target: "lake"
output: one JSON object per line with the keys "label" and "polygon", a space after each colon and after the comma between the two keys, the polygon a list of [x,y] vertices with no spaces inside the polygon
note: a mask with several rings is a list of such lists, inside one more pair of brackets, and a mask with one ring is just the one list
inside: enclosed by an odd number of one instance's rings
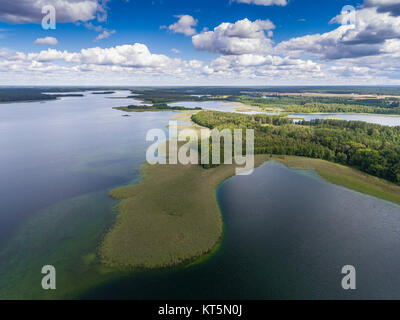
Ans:
{"label": "lake", "polygon": [[[273,162],[263,165],[249,177],[234,177],[220,186],[218,196],[225,224],[224,236],[219,249],[212,257],[197,265],[130,274],[113,272],[99,264],[96,258],[97,248],[104,233],[114,220],[116,212],[114,207],[118,202],[107,196],[110,189],[137,181],[140,177],[137,170],[145,160],[147,130],[155,128],[164,129],[174,112],[152,112],[126,114],[111,108],[140,102],[125,98],[130,92],[119,91],[112,95],[94,95],[86,91],[83,97],[65,97],[56,101],[0,104],[0,199],[2,206],[0,213],[0,299],[13,298],[80,298],[187,299],[203,299],[336,298],[400,298],[400,282],[396,274],[400,264],[400,207],[393,204],[347,190],[322,181],[313,172],[292,170]],[[345,292],[340,288],[341,266],[351,264],[357,268],[358,290],[354,292]],[[40,286],[42,265],[53,264],[57,270],[57,291],[45,293]]]}
{"label": "lake", "polygon": [[[146,159],[146,150],[151,143],[146,143],[146,134],[150,129],[157,128],[163,129],[175,112],[143,113],[131,113],[129,117],[123,117],[124,113],[111,108],[139,102],[132,99],[124,99],[130,92],[117,92],[111,95],[94,95],[86,91],[83,97],[64,97],[58,100],[43,102],[0,104],[0,200],[1,204],[0,217],[0,298],[8,296],[5,288],[11,287],[13,292],[17,291],[23,296],[23,289],[35,284],[40,284],[40,268],[45,264],[65,265],[66,273],[65,281],[70,283],[70,278],[78,270],[86,268],[87,261],[96,249],[102,234],[113,220],[112,207],[117,203],[107,196],[110,189],[130,183],[139,177],[137,170]],[[42,292],[29,289],[26,296],[31,297]],[[88,278],[88,273],[92,274],[88,267],[86,272],[81,276]]]}
{"label": "lake", "polygon": [[[226,181],[218,190],[218,198],[222,210],[225,226],[224,236],[218,252],[205,262],[188,268],[175,268],[171,270],[146,272],[122,278],[88,291],[82,298],[183,299],[361,299],[400,298],[400,276],[398,272],[400,264],[400,207],[323,181],[312,171],[295,171],[275,162],[269,162],[260,167],[250,176],[237,176]],[[354,265],[357,271],[357,291],[344,291],[341,287],[341,268],[346,265]]]}
{"label": "lake", "polygon": [[[333,118],[341,120],[352,121],[362,121],[370,123],[378,124],[386,126],[400,126],[400,116],[377,115],[369,114],[291,114],[288,116],[299,118],[294,120],[296,122],[300,121],[303,119],[309,121],[315,119],[320,119]],[[187,108],[192,108],[199,107],[205,109],[214,111],[227,112],[232,112],[252,115],[253,114],[260,114],[277,115],[280,113],[268,112],[260,112],[254,111],[246,112],[236,111],[234,106],[230,102],[218,101],[207,101],[199,102],[187,101],[185,102],[171,103],[170,106],[183,106]]]}

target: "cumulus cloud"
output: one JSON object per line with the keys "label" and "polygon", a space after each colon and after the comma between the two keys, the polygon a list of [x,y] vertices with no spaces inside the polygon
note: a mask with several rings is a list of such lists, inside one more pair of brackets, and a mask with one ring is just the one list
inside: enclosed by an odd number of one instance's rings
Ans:
{"label": "cumulus cloud", "polygon": [[400,2],[397,0],[365,0],[364,5],[364,7],[377,7],[378,12],[383,13],[387,12],[394,16],[400,16]]}
{"label": "cumulus cloud", "polygon": [[117,66],[133,68],[152,68],[156,69],[174,67],[177,63],[181,63],[179,59],[172,59],[164,55],[156,54],[151,53],[147,46],[139,43],[131,45],[125,45],[107,48],[94,47],[94,48],[83,49],[78,52],[71,52],[52,49],[43,50],[38,53],[29,53],[27,54],[20,52],[11,53],[3,50],[0,54],[0,58],[5,58],[11,60],[45,62],[52,62],[61,61],[85,65],[113,66]]}
{"label": "cumulus cloud", "polygon": [[261,52],[271,52],[273,41],[265,35],[265,31],[270,31],[275,28],[274,24],[269,20],[257,20],[253,22],[246,18],[235,23],[223,23],[218,26],[212,31],[205,31],[192,37],[193,44],[197,50],[207,51],[215,53],[220,53],[226,55],[236,55]]}
{"label": "cumulus cloud", "polygon": [[[73,83],[84,83],[79,79],[86,79],[88,84],[105,83],[110,80],[114,84],[180,84],[184,83],[199,84],[287,84],[373,84],[400,84],[400,17],[396,10],[397,1],[387,0],[365,0],[364,4],[357,8],[357,27],[344,25],[346,18],[343,13],[335,17],[330,22],[340,24],[334,30],[320,34],[312,34],[287,40],[275,45],[271,38],[276,26],[269,20],[260,20],[252,21],[245,19],[232,23],[223,23],[211,30],[206,29],[196,35],[197,20],[190,16],[177,16],[177,22],[165,28],[173,32],[191,35],[193,44],[196,49],[221,54],[209,63],[197,60],[186,61],[151,52],[146,45],[138,43],[107,48],[89,48],[74,52],[57,50],[52,48],[38,52],[29,53],[0,50],[0,79],[13,79],[20,84],[26,79],[33,79],[51,81],[73,79]],[[113,33],[103,27],[94,25],[88,20],[85,24],[87,28],[97,31],[101,39],[109,36],[105,31]],[[84,0],[58,0],[62,2],[83,2]],[[250,1],[246,3],[266,3],[270,1]],[[92,0],[85,0],[90,2],[101,2]]]}
{"label": "cumulus cloud", "polygon": [[232,0],[235,2],[249,4],[261,5],[266,6],[278,5],[279,6],[285,6],[288,4],[288,0]]}
{"label": "cumulus cloud", "polygon": [[156,84],[187,83],[191,80],[200,78],[202,73],[201,69],[204,65],[203,61],[193,60],[187,61],[169,57],[165,55],[152,53],[145,44],[136,43],[131,45],[125,45],[107,48],[93,47],[74,52],[58,50],[51,48],[37,52],[28,53],[5,50],[0,50],[0,83],[9,82],[10,78],[14,83],[25,84],[29,83],[42,84],[48,83],[73,84],[135,84],[139,85],[148,84]]}
{"label": "cumulus cloud", "polygon": [[276,83],[282,82],[286,83],[299,81],[311,83],[343,84],[358,83],[399,83],[400,65],[400,17],[396,15],[395,7],[400,1],[384,0],[367,0],[356,12],[356,25],[346,25],[348,16],[343,12],[332,19],[331,23],[341,24],[335,30],[320,34],[312,34],[290,39],[275,45],[271,39],[275,26],[268,19],[262,23],[258,21],[252,22],[246,19],[233,23],[223,23],[211,31],[204,31],[200,34],[192,37],[192,41],[196,49],[222,54],[210,63],[202,67],[203,74],[213,79],[262,79]]}
{"label": "cumulus cloud", "polygon": [[52,37],[46,37],[44,38],[39,38],[34,41],[35,44],[46,45],[53,45],[53,46],[58,44],[58,40],[56,38]]}
{"label": "cumulus cloud", "polygon": [[160,28],[164,29],[168,29],[174,33],[178,33],[183,34],[187,36],[191,36],[197,33],[196,29],[194,28],[198,25],[198,20],[189,15],[176,15],[175,17],[180,19],[178,21],[173,24],[169,26],[163,26]]}
{"label": "cumulus cloud", "polygon": [[321,71],[321,66],[317,63],[310,60],[294,59],[284,57],[269,55],[243,54],[245,55],[227,56],[222,56],[216,59],[203,68],[203,72],[209,75],[231,76],[266,77],[280,77],[289,76],[291,77],[308,75],[317,76]]}
{"label": "cumulus cloud", "polygon": [[133,44],[135,45],[125,45],[102,49],[98,47],[94,48],[84,49],[78,55],[81,63],[104,65],[117,65],[131,67],[152,67],[154,68],[167,66],[173,60],[164,55],[152,54],[146,45],[138,43]]}
{"label": "cumulus cloud", "polygon": [[42,13],[42,8],[47,5],[53,5],[56,10],[56,14],[57,22],[62,23],[66,22],[87,21],[97,18],[100,22],[106,20],[107,16],[106,5],[109,0],[17,0],[0,0],[0,21],[18,24],[31,23],[41,23],[44,16]]}
{"label": "cumulus cloud", "polygon": [[[90,48],[75,52],[62,51],[49,48],[36,53],[28,53],[0,50],[0,84],[11,84],[10,80],[16,84],[42,84],[51,83],[56,84],[109,85],[145,85],[198,84],[207,85],[211,83],[224,85],[228,84],[298,84],[300,80],[302,84],[363,84],[369,84],[373,81],[378,84],[400,84],[399,80],[393,79],[393,72],[399,73],[399,65],[395,63],[395,59],[378,59],[378,57],[365,57],[361,59],[363,63],[353,63],[346,61],[336,64],[312,61],[308,59],[297,59],[272,55],[252,54],[221,56],[208,64],[198,60],[186,61],[152,53],[143,43],[130,45],[107,48]],[[399,48],[400,43],[394,43],[386,49],[394,51]]]}
{"label": "cumulus cloud", "polygon": [[[392,39],[400,39],[400,18],[395,17],[388,13],[380,13],[378,9],[374,8],[362,8],[356,12],[356,26],[343,25],[332,31],[322,34],[315,34],[291,39],[280,43],[276,48],[277,52],[293,55],[312,54],[327,60],[362,57],[381,54],[386,42]],[[332,22],[343,23],[346,17],[342,14],[334,18]]]}

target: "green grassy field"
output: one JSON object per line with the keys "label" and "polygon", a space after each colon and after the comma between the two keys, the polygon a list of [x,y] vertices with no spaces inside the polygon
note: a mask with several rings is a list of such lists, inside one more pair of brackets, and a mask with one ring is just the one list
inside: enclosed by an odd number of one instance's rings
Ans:
{"label": "green grassy field", "polygon": [[149,166],[145,165],[142,170],[144,178],[139,184],[115,189],[110,193],[114,198],[124,199],[119,206],[120,213],[114,226],[106,236],[100,250],[102,260],[106,265],[114,267],[159,268],[188,262],[207,253],[217,245],[222,234],[222,220],[216,197],[216,188],[223,181],[234,174],[235,166],[224,166],[214,169],[206,170],[196,165],[163,165]]}
{"label": "green grassy field", "polygon": [[391,183],[387,181],[367,174],[355,169],[341,165],[322,160],[290,156],[272,156],[272,159],[282,163],[292,169],[315,170],[322,178],[331,183],[338,185],[385,200],[400,204],[400,186]]}

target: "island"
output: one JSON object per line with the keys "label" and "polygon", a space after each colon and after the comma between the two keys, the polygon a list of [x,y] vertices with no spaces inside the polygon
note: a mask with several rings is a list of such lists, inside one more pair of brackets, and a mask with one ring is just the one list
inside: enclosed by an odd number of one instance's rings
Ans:
{"label": "island", "polygon": [[157,104],[153,105],[131,105],[124,107],[114,107],[113,109],[122,111],[127,112],[148,112],[169,111],[176,111],[195,110],[200,110],[202,109],[197,107],[195,108],[188,108],[179,106],[173,107],[169,106],[166,104]]}
{"label": "island", "polygon": [[116,92],[114,91],[101,91],[99,92],[92,92],[92,94],[104,95],[113,94]]}

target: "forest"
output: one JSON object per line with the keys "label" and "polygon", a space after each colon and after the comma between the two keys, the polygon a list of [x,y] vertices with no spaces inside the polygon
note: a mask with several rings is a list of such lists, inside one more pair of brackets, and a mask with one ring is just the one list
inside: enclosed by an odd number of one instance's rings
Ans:
{"label": "forest", "polygon": [[[0,91],[0,102],[51,100],[64,97],[67,92],[96,91],[92,94],[108,94],[120,90],[130,90],[131,94],[126,98],[139,100],[143,103],[156,105],[158,110],[163,110],[162,106],[171,103],[186,101],[202,102],[207,101],[215,101],[236,102],[251,106],[255,106],[265,110],[271,110],[275,112],[298,113],[363,113],[393,115],[400,115],[400,87],[394,87],[124,87],[14,87],[2,87]],[[316,96],[298,95],[292,95],[290,93],[312,93]],[[318,96],[318,93],[324,94],[328,93],[334,96]],[[362,97],[358,94],[364,94],[373,95],[370,97]],[[335,96],[335,94],[351,94],[348,96]],[[45,93],[53,93],[52,96]]]}
{"label": "forest", "polygon": [[291,113],[364,113],[387,114],[400,114],[400,108],[398,102],[394,102],[386,107],[378,107],[362,105],[354,105],[331,103],[332,104],[314,103],[306,103],[303,105],[290,105],[285,108],[285,111]]}
{"label": "forest", "polygon": [[[357,98],[357,96],[352,97],[334,96],[329,97],[323,96],[295,96],[287,95],[279,88],[188,88],[138,88],[130,91],[135,95],[129,97],[141,100],[145,103],[152,104],[165,104],[184,101],[215,101],[236,102],[251,106],[255,106],[265,110],[274,110],[289,113],[354,113],[387,114],[397,115],[400,114],[400,99],[395,97],[376,96],[376,98]],[[399,95],[399,90],[373,90],[369,91],[365,90],[359,90],[359,93],[368,93],[377,92],[382,94],[395,92]],[[287,92],[297,92],[302,93],[305,88],[300,89],[292,88],[292,90]],[[311,89],[307,91],[318,93],[317,89]],[[329,93],[329,90],[321,90],[320,93]],[[358,92],[354,87],[352,92]],[[347,92],[344,88],[340,92]],[[269,91],[273,89],[278,91],[275,92]]]}
{"label": "forest", "polygon": [[400,100],[394,98],[370,99],[359,99],[339,97],[316,97],[294,96],[262,96],[257,97],[253,96],[232,96],[225,99],[229,101],[236,102],[259,107],[263,109],[281,109],[288,113],[363,113],[386,114],[400,114]]}
{"label": "forest", "polygon": [[[208,111],[202,111],[192,116],[192,121],[199,125],[212,129],[255,129],[255,154],[291,155],[322,159],[353,167],[372,175],[399,184],[400,180],[400,126],[392,127],[382,126],[359,121],[321,120],[303,121],[295,124],[289,118],[282,116],[258,115],[249,115]],[[246,144],[244,140],[243,145],[244,153]]]}
{"label": "forest", "polygon": [[0,88],[0,102],[6,102],[29,101],[53,100],[54,100],[58,97],[54,95],[47,95],[42,93],[41,90],[37,89],[26,89],[22,90],[17,88]]}

